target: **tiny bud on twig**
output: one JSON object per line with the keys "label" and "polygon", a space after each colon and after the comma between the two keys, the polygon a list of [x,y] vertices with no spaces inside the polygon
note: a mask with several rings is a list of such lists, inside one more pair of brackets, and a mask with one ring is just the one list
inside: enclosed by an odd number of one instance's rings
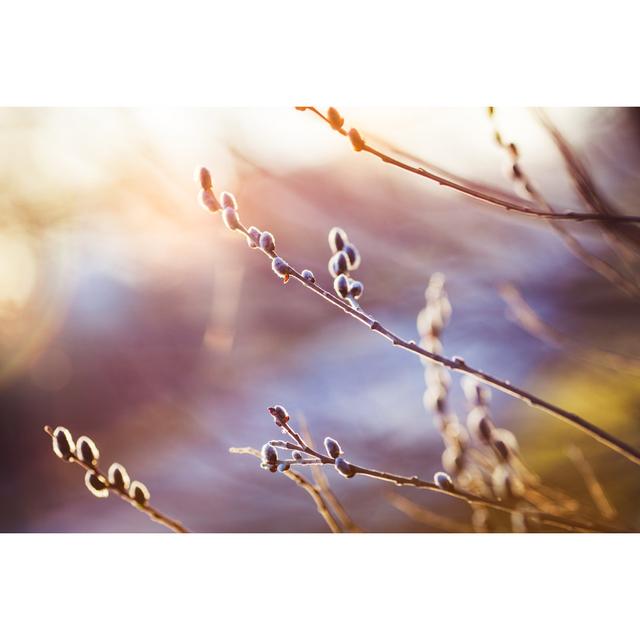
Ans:
{"label": "tiny bud on twig", "polygon": [[347,257],[348,261],[348,265],[350,270],[355,270],[360,266],[361,260],[360,254],[355,245],[348,243],[344,245],[343,250]]}
{"label": "tiny bud on twig", "polygon": [[344,230],[338,227],[334,227],[329,231],[328,238],[329,244],[331,249],[334,254],[343,249],[348,240],[348,236]]}
{"label": "tiny bud on twig", "polygon": [[365,143],[363,139],[359,133],[355,128],[349,130],[348,136],[350,140],[355,151],[359,152],[364,149]]}
{"label": "tiny bud on twig", "polygon": [[350,463],[346,461],[343,457],[337,457],[334,464],[339,473],[345,477],[350,478],[354,476],[355,472],[352,467]]}
{"label": "tiny bud on twig", "polygon": [[69,430],[61,426],[59,426],[54,430],[52,444],[55,455],[64,460],[70,462],[70,457],[74,454],[76,447]]}
{"label": "tiny bud on twig", "polygon": [[279,277],[283,278],[287,278],[290,274],[290,267],[286,261],[279,257],[275,257],[272,262],[272,269]]}
{"label": "tiny bud on twig", "polygon": [[232,207],[226,207],[223,211],[222,217],[225,225],[231,230],[238,230],[240,227],[240,222],[238,214],[236,209]]}
{"label": "tiny bud on twig", "polygon": [[275,240],[272,234],[267,231],[261,233],[259,240],[259,246],[265,251],[270,254],[275,251]]}
{"label": "tiny bud on twig", "polygon": [[92,439],[87,436],[81,436],[76,443],[76,457],[83,462],[91,466],[96,466],[99,459],[99,451]]}
{"label": "tiny bud on twig", "polygon": [[195,181],[199,184],[203,190],[212,190],[212,180],[211,175],[209,171],[206,167],[200,167],[195,170],[194,177]]}
{"label": "tiny bud on twig", "polygon": [[338,295],[342,298],[346,298],[349,293],[349,283],[347,278],[343,273],[334,279],[334,289]]}
{"label": "tiny bud on twig", "polygon": [[85,484],[89,490],[95,497],[102,498],[108,497],[109,493],[107,486],[102,477],[92,471],[87,471],[85,478]]}
{"label": "tiny bud on twig", "polygon": [[268,410],[273,417],[277,424],[285,424],[289,421],[290,417],[286,410],[283,406],[279,405],[274,405],[276,406],[269,407]]}
{"label": "tiny bud on twig", "polygon": [[133,481],[130,486],[129,492],[129,496],[137,503],[142,506],[146,506],[150,498],[150,493],[146,486],[142,483],[138,481]]}
{"label": "tiny bud on twig", "polygon": [[334,439],[330,437],[326,437],[324,441],[324,445],[327,452],[329,456],[335,459],[339,457],[341,453],[341,449],[339,443]]}
{"label": "tiny bud on twig", "polygon": [[315,276],[311,270],[306,269],[304,270],[303,270],[301,274],[304,279],[308,282],[312,284],[316,282]]}
{"label": "tiny bud on twig", "polygon": [[261,457],[264,464],[270,466],[276,465],[278,459],[277,450],[271,445],[267,443],[262,447],[261,452]]}
{"label": "tiny bud on twig", "polygon": [[329,107],[327,114],[327,118],[332,128],[339,131],[344,124],[344,118],[340,114],[334,107]]}
{"label": "tiny bud on twig", "polygon": [[364,288],[362,282],[358,281],[351,281],[348,294],[355,299],[359,299],[362,296]]}
{"label": "tiny bud on twig", "polygon": [[454,485],[451,478],[447,473],[441,472],[437,472],[434,476],[434,481],[437,486],[442,489],[447,490],[454,490]]}
{"label": "tiny bud on twig", "polygon": [[199,194],[199,202],[202,207],[206,210],[214,213],[220,210],[221,207],[214,194],[212,190],[208,189],[202,189]]}
{"label": "tiny bud on twig", "polygon": [[250,248],[254,249],[258,247],[261,235],[261,231],[255,226],[251,226],[247,231],[248,235],[247,239],[247,243]]}
{"label": "tiny bud on twig", "polygon": [[124,466],[115,462],[111,464],[108,470],[108,477],[109,483],[121,491],[126,492],[130,486],[130,478]]}

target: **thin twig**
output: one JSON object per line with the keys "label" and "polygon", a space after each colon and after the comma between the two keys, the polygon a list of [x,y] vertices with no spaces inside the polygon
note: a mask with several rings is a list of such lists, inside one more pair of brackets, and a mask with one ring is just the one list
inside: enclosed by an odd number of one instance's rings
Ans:
{"label": "thin twig", "polygon": [[578,470],[582,477],[593,501],[598,510],[603,517],[608,520],[612,520],[616,518],[617,512],[608,499],[601,484],[598,480],[592,467],[584,455],[581,449],[574,445],[568,448],[567,454]]}
{"label": "thin twig", "polygon": [[[378,321],[306,278],[287,262],[288,274],[284,280],[285,284],[292,277],[306,288],[367,326],[372,331],[384,337],[395,346],[452,370],[469,375],[540,410],[555,416],[577,427],[604,445],[635,463],[640,465],[640,451],[581,417],[557,406],[513,385],[509,382],[470,366],[460,357],[448,358],[425,350],[412,341],[406,341],[385,327]],[[246,227],[238,220],[236,229],[251,242],[254,242]],[[255,247],[271,260],[279,256],[275,250],[266,250],[260,247]]]}
{"label": "thin twig", "polygon": [[[384,162],[433,181],[442,186],[450,188],[474,198],[499,207],[528,216],[533,217],[559,220],[584,221],[602,220],[602,214],[570,211],[563,213],[552,213],[546,210],[535,208],[507,199],[477,190],[464,184],[453,181],[420,167],[409,165],[370,146],[365,143],[360,150],[375,156]],[[607,219],[607,222],[627,224],[634,223],[640,223],[640,216],[626,216],[618,218]],[[312,105],[303,107],[296,107],[300,110],[308,110],[315,114],[331,125],[327,117]],[[348,136],[348,132],[343,127],[337,128],[331,127],[343,136]]]}
{"label": "thin twig", "polygon": [[442,515],[436,513],[400,495],[393,493],[389,493],[388,498],[389,502],[397,509],[413,520],[447,532],[468,533],[473,531],[472,527],[468,525]]}
{"label": "thin twig", "polygon": [[[342,529],[332,514],[327,504],[318,487],[314,486],[300,474],[288,469],[283,474],[292,480],[309,494],[313,500],[319,514],[325,521],[332,533],[341,533]],[[229,449],[230,453],[251,455],[258,458],[262,458],[260,452],[254,448],[250,447],[234,447]]]}
{"label": "thin twig", "polygon": [[[496,510],[508,513],[518,512],[537,518],[545,524],[556,527],[565,529],[590,532],[613,532],[621,530],[604,523],[596,523],[589,521],[579,521],[539,511],[530,510],[524,511],[506,503],[477,495],[455,488],[445,488],[420,478],[416,475],[409,477],[369,468],[357,465],[349,461],[348,464],[351,475],[361,475],[392,483],[398,486],[410,486],[450,496],[463,501],[471,505],[481,505]],[[301,445],[296,438],[296,442],[278,442],[272,445],[287,450],[296,451],[316,459],[325,465],[330,465],[335,468],[337,460],[310,447],[303,439]],[[288,426],[288,423],[277,423],[290,435],[296,432]],[[247,453],[245,449],[231,449],[231,453]],[[295,460],[287,461],[293,467],[300,462]]]}
{"label": "thin twig", "polygon": [[593,363],[599,367],[606,366],[615,371],[621,371],[633,375],[640,375],[640,359],[630,354],[625,356],[606,350],[600,349],[583,344],[556,329],[542,319],[524,299],[519,290],[512,283],[505,283],[499,287],[499,292],[507,305],[512,315],[512,320],[532,336],[553,347],[565,349],[569,355]]}
{"label": "thin twig", "polygon": [[[362,533],[363,531],[353,520],[331,488],[326,474],[322,465],[311,465],[311,473],[320,492],[337,517],[340,521],[342,526],[346,531],[354,533]],[[303,415],[299,419],[304,436],[312,447],[314,446],[313,439],[307,423]]]}
{"label": "thin twig", "polygon": [[[75,454],[71,453],[68,457],[69,461],[78,465],[87,471],[93,472],[100,476],[103,483],[107,489],[117,494],[120,498],[148,516],[152,520],[160,524],[177,533],[189,533],[189,530],[184,527],[180,522],[164,514],[153,507],[149,504],[141,504],[129,495],[126,490],[109,483],[107,474],[103,472],[96,466],[89,465],[77,457]],[[48,426],[44,426],[44,432],[53,439],[54,437],[53,430]]]}

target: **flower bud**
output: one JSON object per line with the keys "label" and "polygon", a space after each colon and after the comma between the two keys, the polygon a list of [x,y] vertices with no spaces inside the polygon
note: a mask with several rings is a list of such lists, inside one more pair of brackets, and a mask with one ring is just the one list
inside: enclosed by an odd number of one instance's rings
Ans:
{"label": "flower bud", "polygon": [[340,474],[347,478],[351,478],[356,474],[353,468],[350,463],[346,461],[343,457],[340,456],[336,458],[334,463],[337,470]]}
{"label": "flower bud", "polygon": [[359,152],[364,149],[365,143],[363,139],[359,133],[356,129],[353,128],[349,130],[348,136],[355,151]]}
{"label": "flower bud", "polygon": [[236,199],[234,195],[230,193],[225,191],[220,194],[220,199],[223,209],[227,208],[231,208],[237,210],[238,208]]}
{"label": "flower bud", "polygon": [[261,249],[270,254],[275,251],[275,241],[273,236],[269,231],[265,231],[261,233],[259,240],[259,245]]}
{"label": "flower bud", "polygon": [[109,493],[107,486],[103,478],[93,471],[87,471],[85,478],[85,484],[89,490],[95,497],[102,498],[108,497]]}
{"label": "flower bud", "polygon": [[288,463],[280,463],[279,465],[278,463],[277,470],[278,472],[283,473],[289,470],[290,468],[290,464]]}
{"label": "flower bud", "polygon": [[496,451],[499,457],[504,461],[508,461],[510,456],[510,452],[508,446],[501,440],[496,440],[493,444]]}
{"label": "flower bud", "polygon": [[287,278],[290,274],[290,268],[287,262],[278,256],[278,257],[273,258],[272,265],[272,269],[279,277],[283,278]]}
{"label": "flower bud", "polygon": [[91,466],[96,466],[99,459],[99,452],[93,440],[87,436],[81,436],[76,443],[76,457],[83,462]]}
{"label": "flower bud", "polygon": [[205,167],[200,167],[195,169],[194,177],[195,181],[200,185],[203,190],[212,190],[212,181],[211,176],[209,170]]}
{"label": "flower bud", "polygon": [[343,273],[335,278],[334,283],[334,289],[338,295],[342,298],[346,298],[349,292],[349,283],[347,278]]}
{"label": "flower bud", "polygon": [[231,207],[226,207],[223,211],[222,217],[225,225],[231,230],[236,230],[240,228],[240,222],[237,210]]}
{"label": "flower bud", "polygon": [[344,124],[344,118],[340,114],[334,107],[329,107],[327,114],[327,119],[332,128],[336,130],[340,130]]}
{"label": "flower bud", "polygon": [[113,462],[108,470],[108,480],[110,484],[121,491],[126,492],[130,486],[130,478],[125,468],[121,464]]}
{"label": "flower bud", "polygon": [[449,446],[444,451],[442,455],[442,463],[444,468],[450,475],[455,476],[464,469],[465,463],[464,456],[461,450],[457,447],[453,446]]}
{"label": "flower bud", "polygon": [[263,445],[261,452],[261,456],[262,460],[265,465],[271,466],[276,464],[278,458],[277,451],[272,445],[268,444]]}
{"label": "flower bud", "polygon": [[149,501],[150,497],[150,493],[146,486],[142,483],[138,481],[133,481],[130,486],[129,491],[129,495],[135,502],[141,506],[145,506]]}
{"label": "flower bud", "polygon": [[324,445],[327,452],[329,456],[335,459],[339,457],[341,453],[341,449],[339,443],[334,439],[330,437],[326,437],[324,440]]}
{"label": "flower bud", "polygon": [[316,280],[314,275],[312,271],[306,269],[304,270],[303,270],[301,274],[304,280],[312,284],[315,284]]}
{"label": "flower bud", "polygon": [[75,452],[76,448],[75,444],[69,430],[61,426],[57,426],[53,433],[52,445],[55,455],[64,460],[69,462]]}
{"label": "flower bud", "polygon": [[355,245],[346,243],[343,248],[348,260],[348,266],[350,270],[355,270],[360,266],[361,260],[360,254]]}
{"label": "flower bud", "polygon": [[441,387],[434,386],[430,386],[425,392],[423,396],[423,405],[427,411],[443,414],[446,410],[446,405],[447,395],[446,390]]}
{"label": "flower bud", "polygon": [[282,405],[276,405],[268,409],[270,413],[273,417],[277,424],[285,423],[289,421],[290,417],[286,410]]}
{"label": "flower bud", "polygon": [[492,443],[494,426],[492,422],[488,416],[484,407],[480,406],[474,408],[469,414],[467,418],[467,425],[472,434],[479,440],[487,444]]}
{"label": "flower bud", "polygon": [[434,483],[440,488],[446,490],[450,490],[448,491],[454,490],[454,486],[451,477],[447,473],[441,472],[437,472],[434,476]]}
{"label": "flower bud", "polygon": [[336,275],[339,275],[347,272],[349,267],[347,254],[343,251],[339,251],[338,253],[333,256],[333,269]]}
{"label": "flower bud", "polygon": [[254,249],[258,247],[261,234],[260,230],[255,227],[256,226],[251,226],[247,231],[248,235],[247,239],[247,243],[250,248]]}
{"label": "flower bud", "polygon": [[364,288],[362,282],[358,281],[351,281],[349,289],[349,295],[355,299],[359,299],[362,296]]}
{"label": "flower bud", "polygon": [[470,377],[467,376],[462,378],[461,385],[465,395],[470,404],[481,406],[485,406],[490,402],[491,393],[489,389],[480,385],[480,384]]}
{"label": "flower bud", "polygon": [[329,232],[328,236],[328,240],[332,253],[336,253],[342,250],[345,245],[348,241],[348,237],[345,231],[338,227],[333,227]]}
{"label": "flower bud", "polygon": [[199,194],[199,202],[202,207],[206,210],[214,213],[220,210],[221,207],[216,198],[212,190],[208,189],[202,189]]}
{"label": "flower bud", "polygon": [[301,460],[303,458],[302,454],[298,451],[294,451],[292,455],[293,459],[297,460]]}

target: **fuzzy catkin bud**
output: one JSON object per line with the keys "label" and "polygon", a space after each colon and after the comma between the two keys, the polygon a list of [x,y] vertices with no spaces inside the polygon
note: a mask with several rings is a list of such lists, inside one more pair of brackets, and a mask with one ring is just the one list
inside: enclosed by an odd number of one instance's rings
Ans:
{"label": "fuzzy catkin bud", "polygon": [[303,458],[302,454],[298,451],[294,451],[292,455],[293,459],[297,460],[301,460]]}
{"label": "fuzzy catkin bud", "polygon": [[350,270],[356,270],[360,266],[361,260],[360,254],[357,248],[352,244],[344,244],[343,250],[347,257],[348,262],[348,266]]}
{"label": "fuzzy catkin bud", "polygon": [[315,277],[312,271],[310,270],[307,269],[303,270],[301,274],[304,280],[309,283],[314,284],[316,281]]}
{"label": "fuzzy catkin bud", "polygon": [[203,208],[208,211],[214,213],[221,209],[220,205],[211,189],[201,189],[199,196],[199,202],[202,207]]}
{"label": "fuzzy catkin bud", "polygon": [[268,444],[263,445],[261,452],[261,456],[262,460],[265,465],[271,466],[276,464],[278,458],[277,451],[272,445]]}
{"label": "fuzzy catkin bud", "polygon": [[272,260],[272,269],[279,277],[284,278],[288,277],[290,274],[290,268],[287,262],[278,256]]}
{"label": "fuzzy catkin bud", "polygon": [[499,457],[504,461],[508,461],[510,456],[510,452],[508,446],[501,440],[496,440],[493,444],[496,451]]}
{"label": "fuzzy catkin bud", "polygon": [[250,248],[255,249],[258,247],[261,235],[261,231],[255,226],[251,226],[247,231],[248,235],[247,239],[247,243]]}
{"label": "fuzzy catkin bud", "polygon": [[447,473],[441,472],[437,472],[434,476],[434,482],[439,488],[450,491],[454,489],[454,486],[451,477]]}
{"label": "fuzzy catkin bud", "polygon": [[365,143],[359,132],[354,128],[349,130],[348,136],[355,151],[359,152],[364,149]]}
{"label": "fuzzy catkin bud", "polygon": [[226,207],[223,211],[222,217],[225,225],[231,230],[238,230],[240,227],[240,222],[237,210],[231,207]]}
{"label": "fuzzy catkin bud", "polygon": [[327,119],[332,128],[336,130],[340,130],[344,124],[344,118],[340,114],[334,107],[329,107],[327,114]]}
{"label": "fuzzy catkin bud", "polygon": [[348,237],[345,231],[338,227],[333,227],[329,232],[328,236],[328,240],[331,250],[334,254],[343,249],[345,245],[348,241]]}
{"label": "fuzzy catkin bud", "polygon": [[343,457],[340,456],[336,458],[334,463],[337,470],[340,474],[347,478],[351,478],[356,474],[353,468],[350,463],[346,461]]}
{"label": "fuzzy catkin bud", "polygon": [[261,249],[270,254],[275,251],[275,240],[272,234],[267,231],[261,233],[259,240],[259,245]]}
{"label": "fuzzy catkin bud", "polygon": [[347,272],[349,268],[349,263],[347,255],[344,251],[339,251],[333,258],[333,268],[336,276]]}
{"label": "fuzzy catkin bud", "polygon": [[324,445],[327,452],[329,456],[335,459],[339,457],[341,453],[341,448],[338,442],[334,439],[330,437],[326,437],[324,440]]}
{"label": "fuzzy catkin bud", "polygon": [[343,273],[334,279],[334,289],[338,295],[342,298],[346,298],[349,293],[349,283],[347,278]]}
{"label": "fuzzy catkin bud", "polygon": [[206,167],[200,167],[195,169],[194,177],[195,181],[200,185],[203,190],[212,190],[212,180],[211,175],[209,171]]}
{"label": "fuzzy catkin bud", "polygon": [[358,281],[351,281],[349,289],[349,295],[355,299],[359,299],[362,296],[364,288],[362,282]]}
{"label": "fuzzy catkin bud", "polygon": [[91,466],[96,466],[99,459],[99,451],[92,439],[87,436],[81,436],[76,443],[76,454],[79,460]]}
{"label": "fuzzy catkin bud", "polygon": [[115,462],[111,464],[108,470],[108,480],[110,484],[121,491],[127,492],[130,486],[130,478],[124,466]]}
{"label": "fuzzy catkin bud", "polygon": [[109,493],[107,486],[103,478],[93,471],[87,471],[85,478],[85,484],[89,490],[95,497],[102,498],[108,497]]}
{"label": "fuzzy catkin bud", "polygon": [[273,417],[277,424],[285,423],[289,421],[290,417],[286,410],[282,405],[276,405],[268,409],[270,413]]}
{"label": "fuzzy catkin bud", "polygon": [[230,193],[225,191],[220,194],[220,200],[223,208],[227,208],[229,207],[238,210],[237,201],[234,195]]}
{"label": "fuzzy catkin bud", "polygon": [[142,483],[138,481],[133,481],[130,486],[129,491],[129,495],[135,502],[141,506],[145,506],[149,502],[150,498],[150,493],[146,486]]}
{"label": "fuzzy catkin bud", "polygon": [[70,432],[65,427],[59,426],[54,430],[53,435],[52,444],[55,455],[64,460],[69,462],[75,451],[76,447]]}

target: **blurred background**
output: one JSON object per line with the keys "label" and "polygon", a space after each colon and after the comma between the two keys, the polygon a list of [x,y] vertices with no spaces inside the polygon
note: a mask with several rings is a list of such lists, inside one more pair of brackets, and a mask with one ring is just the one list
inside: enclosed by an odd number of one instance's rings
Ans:
{"label": "blurred background", "polygon": [[[348,142],[311,114],[284,109],[0,109],[0,530],[7,532],[123,532],[164,530],[115,497],[98,501],[85,489],[82,470],[56,460],[42,425],[66,425],[74,434],[94,437],[106,464],[117,460],[151,489],[152,504],[200,532],[309,532],[327,530],[307,495],[285,477],[263,472],[254,458],[228,454],[229,446],[259,446],[278,435],[265,408],[278,402],[296,419],[304,418],[317,442],[332,434],[357,463],[427,478],[441,468],[442,441],[423,405],[423,367],[418,359],[398,350],[292,282],[285,286],[273,275],[266,260],[197,205],[193,171],[200,164],[211,168],[215,187],[237,195],[242,221],[273,232],[280,252],[299,269],[308,268],[329,288],[327,231],[341,225],[362,253],[363,306],[406,339],[417,338],[415,320],[431,273],[444,272],[454,315],[444,337],[444,350],[577,413],[639,447],[640,443],[640,305],[578,260],[546,222],[504,212],[353,151]],[[467,178],[510,191],[503,150],[496,145],[485,109],[343,109],[348,125]],[[491,407],[495,423],[516,433],[528,464],[548,483],[590,503],[584,480],[566,453],[571,444],[581,448],[615,507],[630,525],[640,527],[640,470],[567,425],[494,391]],[[640,113],[634,109],[548,109],[548,114],[578,152],[608,199],[626,214],[640,214]],[[468,521],[468,507],[442,496],[396,488],[365,478],[347,480],[330,473],[332,487],[358,525],[369,532],[440,530],[393,507],[391,494],[399,494],[438,514]],[[584,210],[552,139],[528,109],[498,109],[501,130],[521,147],[522,163],[546,197],[561,208]],[[512,282],[542,318],[573,341],[623,355],[620,359],[578,358],[576,351],[543,343],[510,320],[498,287]],[[609,260],[621,259],[597,226],[583,222],[569,227],[591,252]],[[467,409],[456,375],[452,403],[462,420]]]}

